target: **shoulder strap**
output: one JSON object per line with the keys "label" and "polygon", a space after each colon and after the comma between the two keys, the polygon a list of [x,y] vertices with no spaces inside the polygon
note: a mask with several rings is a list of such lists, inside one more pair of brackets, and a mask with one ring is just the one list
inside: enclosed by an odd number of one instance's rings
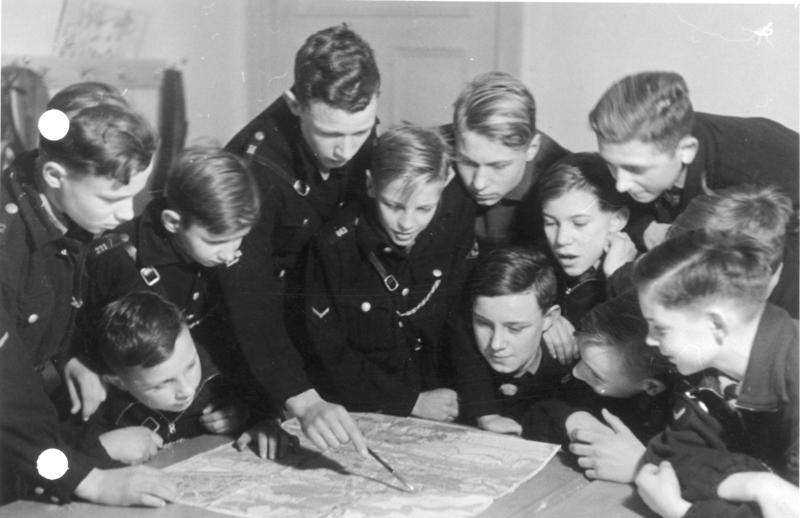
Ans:
{"label": "shoulder strap", "polygon": [[295,176],[271,159],[258,152],[259,147],[264,143],[265,135],[263,131],[258,130],[253,133],[246,149],[245,154],[249,163],[255,162],[267,168],[278,176],[282,180],[291,185],[297,194],[303,197],[307,196],[312,188],[304,181]]}

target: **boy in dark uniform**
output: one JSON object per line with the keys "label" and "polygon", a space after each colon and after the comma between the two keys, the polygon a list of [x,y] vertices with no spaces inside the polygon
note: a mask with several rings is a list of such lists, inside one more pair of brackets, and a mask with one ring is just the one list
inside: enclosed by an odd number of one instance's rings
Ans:
{"label": "boy in dark uniform", "polygon": [[[110,457],[125,464],[137,464],[148,460],[166,443],[207,433],[228,434],[242,430],[248,414],[246,403],[240,399],[236,388],[226,376],[218,371],[203,348],[196,346],[184,317],[178,307],[150,290],[130,293],[107,305],[103,310],[96,327],[97,341],[104,379],[110,384],[109,395],[81,431],[88,438],[97,437]],[[227,404],[234,403],[233,410],[212,420],[210,410],[218,406],[221,401]],[[289,437],[283,432],[284,444],[281,453],[285,453]]]}
{"label": "boy in dark uniform", "polygon": [[41,136],[39,150],[23,154],[2,175],[0,227],[0,406],[3,416],[0,426],[0,501],[6,502],[17,497],[33,497],[56,503],[68,502],[73,495],[101,504],[160,506],[176,497],[176,487],[160,472],[143,466],[120,469],[104,469],[101,464],[74,449],[58,422],[56,409],[48,398],[45,373],[49,364],[64,355],[72,325],[74,309],[82,303],[75,278],[85,255],[85,243],[93,236],[133,217],[133,197],[147,182],[157,139],[144,119],[120,102],[102,104],[89,95],[83,103],[61,98],[68,110],[48,114],[57,123]]}
{"label": "boy in dark uniform", "polygon": [[[346,204],[363,198],[364,180],[375,131],[380,76],[371,47],[357,34],[343,24],[324,29],[310,36],[296,54],[293,86],[244,128],[227,144],[226,149],[247,159],[261,190],[263,228],[267,235],[275,275],[282,280],[285,292],[285,324],[292,340],[298,343],[306,340],[303,318],[302,288],[304,281],[305,254],[310,238]],[[309,436],[319,445],[328,444],[335,446],[352,438],[358,446],[364,443],[352,420],[339,406],[329,405],[313,390],[307,390],[292,398],[288,403],[291,413],[315,415],[324,426]]]}
{"label": "boy in dark uniform", "polygon": [[773,277],[770,247],[748,235],[694,231],[679,235],[655,247],[634,264],[634,277],[642,312],[649,325],[647,343],[658,348],[686,378],[676,385],[672,417],[666,429],[649,443],[635,482],[644,501],[661,516],[762,516],[751,504],[725,501],[718,496],[719,485],[733,473],[771,470],[798,487],[798,325],[784,310],[766,302]]}
{"label": "boy in dark uniform", "polygon": [[636,201],[649,206],[650,215],[639,219],[638,228],[630,230],[634,241],[640,249],[648,249],[663,241],[668,226],[695,196],[733,185],[748,184],[760,186],[773,185],[791,197],[794,209],[798,208],[798,183],[800,147],[797,133],[773,121],[762,118],[742,118],[694,112],[686,83],[679,74],[672,72],[643,72],[622,78],[607,90],[589,115],[590,124],[597,137],[600,153],[608,164],[619,191],[627,193]]}
{"label": "boy in dark uniform", "polygon": [[475,77],[462,91],[455,102],[452,124],[444,127],[443,132],[454,148],[455,168],[462,182],[479,207],[475,223],[475,229],[481,249],[485,251],[500,246],[530,244],[541,238],[541,218],[538,211],[531,207],[531,188],[539,175],[568,152],[550,137],[536,129],[536,109],[532,94],[521,82],[507,73],[490,72]]}
{"label": "boy in dark uniform", "polygon": [[272,252],[277,276],[301,275],[295,271],[304,259],[303,251],[309,240],[326,221],[330,220],[343,204],[363,196],[364,173],[369,164],[369,154],[374,140],[380,76],[371,47],[344,24],[322,30],[310,36],[299,50],[295,58],[294,85],[232,138],[225,149],[247,158],[262,192],[262,216],[271,232]]}
{"label": "boy in dark uniform", "polygon": [[[592,392],[584,385],[570,377],[571,365],[563,365],[544,347],[542,336],[561,311],[556,303],[557,285],[553,269],[544,253],[535,248],[507,247],[494,250],[485,255],[472,273],[472,279],[469,286],[472,340],[459,344],[458,355],[461,359],[458,386],[466,417],[475,420],[480,428],[502,433],[517,434],[529,439],[558,442],[563,434],[563,418],[559,421],[547,418],[547,413],[541,405],[550,405],[551,400],[562,395],[583,395]],[[464,368],[468,361],[471,369]]]}
{"label": "boy in dark uniform", "polygon": [[306,288],[306,315],[310,337],[310,373],[323,394],[355,410],[450,421],[458,416],[457,394],[452,388],[444,343],[445,326],[455,302],[460,294],[474,240],[472,230],[473,206],[458,182],[450,182],[454,175],[449,166],[443,140],[435,131],[413,126],[399,126],[378,137],[366,186],[372,204],[324,228],[314,241],[309,260]]}
{"label": "boy in dark uniform", "polygon": [[[259,216],[259,193],[255,181],[240,158],[223,150],[198,147],[185,150],[168,176],[164,197],[151,200],[141,216],[119,227],[115,233],[94,243],[96,252],[87,265],[86,304],[81,316],[83,335],[75,341],[78,348],[86,344],[102,306],[132,291],[149,290],[159,293],[183,310],[195,341],[206,349],[223,372],[237,381],[242,390],[262,388],[273,407],[285,407],[290,414],[298,417],[312,440],[321,448],[339,444],[320,439],[334,423],[341,423],[348,435],[340,437],[341,443],[353,438],[357,447],[363,446],[358,429],[342,408],[322,401],[308,382],[300,356],[286,335],[282,319],[281,289],[270,268],[270,247]],[[319,400],[309,407],[292,405],[295,398],[307,393]],[[88,356],[97,358],[97,349],[88,343]],[[261,404],[262,414],[269,414],[269,405]],[[251,397],[264,399],[257,392]],[[225,408],[214,412],[225,415]]]}

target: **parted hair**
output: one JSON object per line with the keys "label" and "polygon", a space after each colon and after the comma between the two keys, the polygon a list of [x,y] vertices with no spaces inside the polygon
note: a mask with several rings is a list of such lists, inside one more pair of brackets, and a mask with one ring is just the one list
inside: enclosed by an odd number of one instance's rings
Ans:
{"label": "parted hair", "polygon": [[536,108],[533,96],[523,83],[508,73],[493,71],[476,76],[460,93],[454,104],[453,130],[457,140],[466,131],[474,132],[493,141],[497,141],[512,149],[519,149],[528,146],[536,134]]}
{"label": "parted hair", "polygon": [[662,151],[670,152],[675,150],[681,138],[690,134],[694,119],[694,114],[686,82],[678,73],[666,71],[649,71],[626,76],[612,85],[602,96],[589,115],[589,122],[599,141],[614,144],[625,143],[636,140],[653,144]]}
{"label": "parted hair", "polygon": [[128,184],[131,176],[145,169],[149,166],[157,145],[157,136],[145,118],[131,108],[113,87],[100,83],[83,83],[68,87],[56,94],[49,103],[49,107],[64,112],[69,120],[69,127],[65,136],[57,140],[51,140],[40,134],[39,143],[39,165],[49,161],[57,162],[73,174],[80,176],[99,176],[113,179],[123,184]]}
{"label": "parted hair", "polygon": [[256,181],[243,160],[231,153],[217,147],[199,145],[189,147],[182,151],[167,176],[164,195],[166,199],[167,208],[174,210],[181,215],[182,227],[187,228],[194,223],[214,234],[220,235],[239,231],[252,226],[258,221],[260,214],[260,196]]}
{"label": "parted hair", "polygon": [[551,165],[536,181],[534,192],[539,206],[558,198],[569,192],[576,190],[586,191],[592,194],[598,199],[601,209],[605,212],[613,212],[627,207],[625,196],[616,190],[614,179],[609,173],[607,164],[598,153],[571,153]]}
{"label": "parted hair", "polygon": [[470,296],[473,301],[478,297],[493,297],[533,292],[535,295],[540,308],[543,312],[555,304],[557,295],[557,284],[553,267],[544,252],[537,248],[517,246],[495,249],[486,254],[475,267],[468,286]]}
{"label": "parted hair", "polygon": [[582,344],[612,349],[618,352],[624,363],[626,370],[645,377],[659,377],[669,372],[672,368],[667,358],[661,355],[656,347],[646,345],[648,325],[639,308],[636,290],[629,290],[592,308],[581,321],[576,332],[576,339]]}
{"label": "parted hair", "polygon": [[398,180],[403,180],[402,194],[406,197],[410,196],[419,185],[432,182],[443,182],[447,180],[449,163],[446,145],[441,135],[434,129],[408,124],[403,124],[391,128],[376,139],[371,158],[371,174],[376,191],[380,192],[388,185]]}
{"label": "parted hair", "polygon": [[184,325],[184,320],[179,308],[153,291],[138,291],[129,293],[106,305],[103,309],[96,329],[99,352],[107,372],[114,373],[134,367],[149,368],[158,365],[172,356],[176,340]]}
{"label": "parted hair", "polygon": [[311,100],[319,100],[331,106],[351,113],[363,110],[379,92],[380,84],[380,75],[373,52],[369,44],[344,23],[318,31],[308,37],[297,53],[295,59],[293,93],[301,105],[307,106]]}
{"label": "parted hair", "polygon": [[759,240],[741,233],[714,232],[701,229],[686,232],[663,242],[643,255],[634,263],[633,280],[640,293],[645,290],[654,295],[657,303],[667,308],[701,307],[703,303],[713,300],[728,300],[736,302],[745,314],[751,316],[766,302],[772,270],[770,266],[771,251],[767,245]]}
{"label": "parted hair", "polygon": [[774,272],[783,261],[786,237],[787,232],[796,231],[797,221],[793,219],[793,208],[791,198],[774,186],[756,186],[743,184],[718,190],[713,193],[700,195],[691,200],[684,211],[677,217],[670,227],[667,234],[668,239],[684,232],[700,229],[723,232],[742,233],[761,241],[770,248],[769,264]]}

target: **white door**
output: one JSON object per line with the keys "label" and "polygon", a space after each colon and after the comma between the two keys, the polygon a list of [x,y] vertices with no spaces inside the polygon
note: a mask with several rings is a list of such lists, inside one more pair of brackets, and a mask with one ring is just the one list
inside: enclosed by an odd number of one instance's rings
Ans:
{"label": "white door", "polygon": [[250,0],[248,5],[247,66],[246,78],[250,113],[255,115],[292,84],[294,55],[307,36],[325,27],[344,22],[369,42],[375,52],[382,78],[379,116],[383,127],[403,121],[431,125],[449,122],[452,117],[452,105],[458,93],[468,80],[479,73],[491,70],[503,70],[518,76],[521,70],[519,41],[521,41],[522,4],[498,4],[487,2],[441,2],[313,0],[280,0],[270,1]]}

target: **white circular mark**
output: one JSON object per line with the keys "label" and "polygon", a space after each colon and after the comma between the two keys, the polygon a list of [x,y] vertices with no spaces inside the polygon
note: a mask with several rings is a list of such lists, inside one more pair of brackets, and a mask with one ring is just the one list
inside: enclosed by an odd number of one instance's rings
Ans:
{"label": "white circular mark", "polygon": [[55,480],[60,478],[68,471],[68,460],[65,454],[58,449],[50,448],[43,451],[39,456],[37,460],[37,470],[40,476],[49,480]]}
{"label": "white circular mark", "polygon": [[7,213],[12,215],[15,214],[19,211],[19,206],[14,203],[7,203],[4,208]]}
{"label": "white circular mark", "polygon": [[361,304],[361,311],[365,313],[370,311],[371,309],[371,304],[368,302],[366,301]]}
{"label": "white circular mark", "polygon": [[41,135],[48,140],[53,141],[57,141],[63,138],[69,132],[69,118],[62,111],[55,109],[51,109],[44,112],[40,117],[38,121],[38,128]]}

